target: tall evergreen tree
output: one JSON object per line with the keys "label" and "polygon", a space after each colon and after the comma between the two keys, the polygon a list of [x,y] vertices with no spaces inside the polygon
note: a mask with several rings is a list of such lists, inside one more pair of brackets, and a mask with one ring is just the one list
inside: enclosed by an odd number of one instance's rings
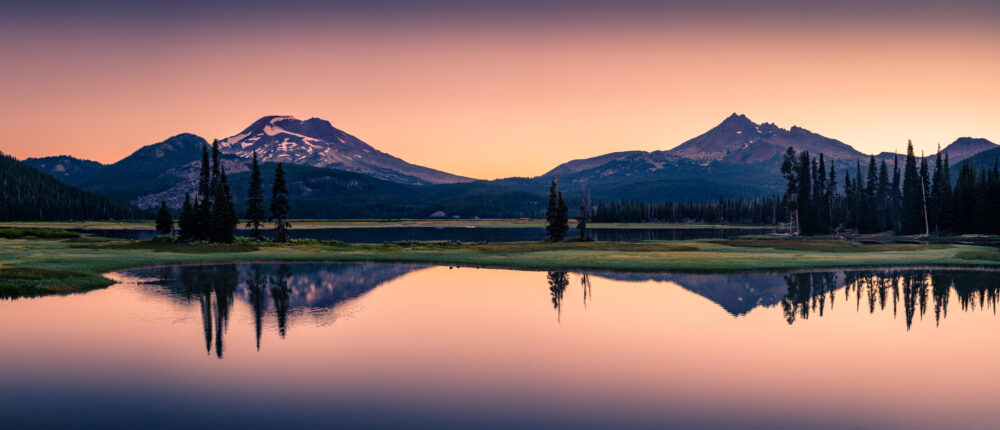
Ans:
{"label": "tall evergreen tree", "polygon": [[899,164],[899,159],[898,155],[894,155],[893,170],[893,178],[891,183],[890,196],[890,221],[889,229],[896,231],[900,230],[899,220],[901,209],[901,184]]}
{"label": "tall evergreen tree", "polygon": [[195,239],[200,240],[209,240],[212,210],[211,206],[212,188],[212,180],[210,160],[207,147],[203,145],[198,188],[198,193],[195,204],[194,213]]}
{"label": "tall evergreen tree", "polygon": [[826,181],[827,179],[825,166],[824,155],[821,153],[818,160],[813,160],[813,172],[812,176],[813,180],[812,203],[815,220],[814,228],[816,233],[827,233],[829,226],[829,210],[826,197],[827,189]]}
{"label": "tall evergreen tree", "polygon": [[789,220],[790,233],[801,233],[799,221],[798,191],[799,193],[798,176],[799,172],[798,161],[795,151],[793,147],[789,147],[783,156],[781,168],[781,172],[786,181],[786,190],[784,196],[785,205],[789,212]]}
{"label": "tall evergreen tree", "polygon": [[837,204],[837,186],[835,169],[832,162],[831,164],[826,185],[825,196],[826,204],[828,212],[827,219],[828,223],[827,227],[830,232],[835,232],[839,225],[838,216],[838,212],[835,208]]}
{"label": "tall evergreen tree", "polygon": [[921,180],[917,168],[916,159],[913,150],[912,142],[908,141],[907,152],[903,176],[903,187],[901,215],[901,229],[900,233],[910,235],[919,233],[922,229],[922,201]]}
{"label": "tall evergreen tree", "polygon": [[845,169],[844,190],[844,199],[845,205],[844,223],[846,229],[857,229],[856,215],[857,211],[857,206],[856,195],[857,195],[855,182],[851,180],[849,169]]}
{"label": "tall evergreen tree", "polygon": [[183,241],[188,241],[197,239],[197,225],[196,214],[193,207],[189,193],[185,195],[185,199],[182,206],[182,211],[178,221],[179,235],[179,239]]}
{"label": "tall evergreen tree", "polygon": [[213,194],[218,187],[221,176],[221,167],[219,143],[217,139],[213,140],[211,152],[211,172],[210,189]]}
{"label": "tall evergreen tree", "polygon": [[288,229],[292,226],[287,220],[290,207],[287,197],[288,191],[283,169],[282,162],[276,166],[274,182],[272,186],[272,194],[270,208],[270,214],[269,221],[275,222],[275,241],[285,243],[289,242],[289,234]]}
{"label": "tall evergreen tree", "polygon": [[171,214],[164,201],[161,200],[161,205],[158,211],[156,222],[156,230],[161,235],[169,235],[173,230],[173,219]]}
{"label": "tall evergreen tree", "polygon": [[564,240],[568,231],[568,210],[562,198],[562,195],[559,189],[557,180],[553,180],[550,186],[549,201],[546,212],[547,228],[546,226],[547,235],[546,240],[556,242],[560,242]]}
{"label": "tall evergreen tree", "polygon": [[869,161],[864,199],[865,199],[864,227],[863,232],[871,233],[880,231],[880,213],[882,212],[883,202],[878,201],[878,171],[875,157],[871,156]]}
{"label": "tall evergreen tree", "polygon": [[235,230],[238,223],[235,206],[231,194],[231,190],[226,177],[224,167],[219,166],[219,178],[215,180],[215,191],[212,208],[213,208],[210,226],[210,239],[213,242],[224,243],[231,243],[235,238]]}
{"label": "tall evergreen tree", "polygon": [[878,184],[876,192],[876,196],[877,212],[875,225],[877,226],[877,231],[885,231],[891,228],[888,221],[891,215],[890,186],[887,163],[883,159],[879,165],[878,178]]}
{"label": "tall evergreen tree", "polygon": [[798,207],[798,216],[801,234],[806,235],[811,235],[816,233],[816,224],[814,208],[812,201],[812,181],[811,174],[813,169],[808,151],[804,151],[799,154],[799,163],[798,161],[799,172],[797,176],[798,185],[797,198],[799,202]]}
{"label": "tall evergreen tree", "polygon": [[943,162],[940,145],[938,145],[938,150],[936,154],[935,166],[931,177],[932,183],[928,199],[929,203],[929,223],[933,231],[938,234],[941,232],[942,200],[942,186],[943,181],[942,174]]}
{"label": "tall evergreen tree", "polygon": [[590,219],[591,203],[590,194],[584,189],[582,189],[581,197],[580,212],[578,219],[577,228],[579,232],[579,236],[581,240],[588,241],[590,240],[589,233],[587,226]]}
{"label": "tall evergreen tree", "polygon": [[252,170],[247,199],[247,207],[245,215],[248,222],[246,226],[251,228],[251,234],[254,239],[261,240],[261,228],[267,217],[264,207],[263,185],[261,172],[259,167],[257,154],[254,150],[252,161]]}
{"label": "tall evergreen tree", "polygon": [[921,191],[921,218],[923,225],[923,232],[929,236],[930,231],[928,211],[929,213],[928,195],[930,188],[930,174],[928,168],[927,159],[922,154],[919,173],[921,182],[920,181]]}

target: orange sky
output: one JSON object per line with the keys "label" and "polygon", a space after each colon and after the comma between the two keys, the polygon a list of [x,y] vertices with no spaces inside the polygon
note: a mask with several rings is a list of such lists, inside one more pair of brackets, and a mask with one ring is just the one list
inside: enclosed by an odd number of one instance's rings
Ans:
{"label": "orange sky", "polygon": [[261,116],[276,114],[323,118],[381,150],[417,164],[476,178],[539,175],[565,161],[616,151],[668,149],[711,128],[733,112],[746,113],[753,121],[798,125],[869,152],[903,150],[908,139],[927,153],[962,136],[984,137],[1000,144],[1000,27],[994,19],[884,20],[742,19],[660,15],[644,18],[501,21],[416,19],[410,21],[308,20],[282,25],[255,18],[241,27],[236,19],[222,27],[199,22],[102,24],[92,21],[12,26],[0,31],[0,150],[18,157],[66,154],[113,163],[140,147],[186,131],[211,139],[232,136]]}

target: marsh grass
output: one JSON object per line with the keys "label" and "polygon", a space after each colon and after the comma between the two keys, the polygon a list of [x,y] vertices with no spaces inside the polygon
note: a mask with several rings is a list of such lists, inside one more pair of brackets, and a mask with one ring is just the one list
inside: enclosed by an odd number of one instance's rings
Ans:
{"label": "marsh grass", "polygon": [[0,228],[0,238],[7,239],[21,239],[26,237],[44,239],[71,238],[79,238],[81,234],[62,229],[37,227],[11,227],[7,228]]}
{"label": "marsh grass", "polygon": [[[1000,256],[994,248],[969,245],[867,245],[825,240],[782,239],[751,241],[703,241],[624,243],[613,242],[513,243],[401,242],[381,244],[350,244],[312,241],[290,244],[240,243],[228,245],[186,244],[151,241],[131,241],[115,239],[88,240],[76,239],[20,239],[0,240],[0,268],[7,270],[7,277],[0,273],[1,294],[10,297],[58,293],[104,287],[110,283],[101,273],[134,267],[165,264],[193,264],[260,261],[353,261],[398,262],[543,270],[578,270],[736,272],[797,269],[911,266],[1000,266]],[[27,270],[23,268],[43,269],[48,271]]]}
{"label": "marsh grass", "polygon": [[932,249],[944,249],[952,246],[947,244],[935,244],[931,245],[919,244],[865,244],[840,240],[808,239],[766,239],[762,240],[719,240],[713,242],[720,244],[736,247],[759,248],[770,248],[784,250],[836,252],[872,252],[895,251],[916,251]]}

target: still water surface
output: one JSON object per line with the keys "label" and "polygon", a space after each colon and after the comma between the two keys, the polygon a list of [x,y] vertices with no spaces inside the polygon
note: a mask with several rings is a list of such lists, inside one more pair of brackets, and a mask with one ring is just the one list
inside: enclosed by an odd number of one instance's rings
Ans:
{"label": "still water surface", "polygon": [[729,275],[541,272],[372,263],[268,263],[143,268],[114,274],[118,285],[78,295],[0,301],[0,403],[6,428],[129,426],[137,428],[213,427],[550,428],[995,428],[1000,415],[997,397],[1000,319],[995,314],[1000,282],[999,272],[944,270],[891,270]]}

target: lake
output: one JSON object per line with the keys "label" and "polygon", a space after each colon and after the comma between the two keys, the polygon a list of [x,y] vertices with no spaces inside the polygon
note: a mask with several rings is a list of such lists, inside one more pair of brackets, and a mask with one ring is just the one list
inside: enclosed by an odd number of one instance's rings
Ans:
{"label": "lake", "polygon": [[[377,243],[403,241],[449,241],[472,242],[500,242],[541,241],[547,236],[543,227],[523,227],[513,228],[505,227],[358,227],[340,228],[294,229],[294,224],[291,232],[292,238],[307,238],[319,240],[337,240],[349,243]],[[601,241],[631,242],[649,240],[688,240],[718,238],[728,238],[746,235],[773,233],[776,229],[746,228],[603,228],[591,229],[593,239]],[[156,236],[155,230],[149,229],[70,229],[74,231],[105,237],[139,240],[147,240]],[[237,230],[237,236],[249,236],[248,230]],[[570,234],[577,235],[577,230],[571,229]],[[271,235],[269,229],[266,234]]]}
{"label": "lake", "polygon": [[80,294],[0,301],[0,396],[5,428],[127,427],[136,428],[287,428],[291,427],[440,428],[995,428],[1000,412],[997,396],[1000,319],[996,314],[1000,272],[926,269],[723,274],[547,272],[381,263],[261,263],[139,268],[115,273],[116,286]]}

